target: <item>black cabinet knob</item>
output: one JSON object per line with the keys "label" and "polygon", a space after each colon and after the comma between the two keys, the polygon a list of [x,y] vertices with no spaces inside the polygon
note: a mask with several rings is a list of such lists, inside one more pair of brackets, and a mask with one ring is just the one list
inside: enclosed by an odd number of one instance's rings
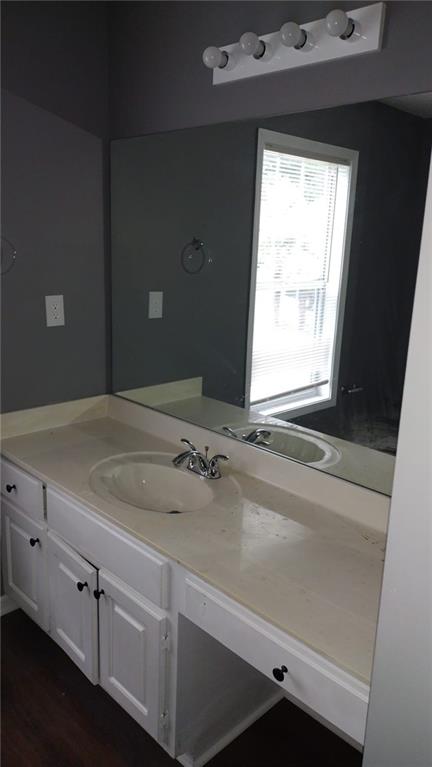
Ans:
{"label": "black cabinet knob", "polygon": [[77,582],[76,586],[77,586],[78,591],[82,592],[85,587],[89,588],[88,587],[88,583],[86,582]]}
{"label": "black cabinet knob", "polygon": [[288,674],[288,670],[286,666],[283,665],[279,668],[274,668],[272,673],[275,678],[278,682],[280,682],[284,681],[284,677],[287,672]]}
{"label": "black cabinet knob", "polygon": [[38,538],[30,538],[29,543],[31,547],[33,547],[37,544],[40,544],[40,539]]}
{"label": "black cabinet knob", "polygon": [[6,490],[8,493],[12,493],[12,492],[17,490],[17,488],[15,484],[6,484]]}
{"label": "black cabinet knob", "polygon": [[95,589],[93,593],[96,600],[99,600],[101,595],[104,595],[105,593],[103,589],[100,590],[96,589]]}

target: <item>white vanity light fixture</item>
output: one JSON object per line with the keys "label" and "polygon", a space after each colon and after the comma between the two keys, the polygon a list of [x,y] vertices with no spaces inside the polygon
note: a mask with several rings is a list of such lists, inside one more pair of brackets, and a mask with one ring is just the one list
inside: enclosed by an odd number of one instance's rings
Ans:
{"label": "white vanity light fixture", "polygon": [[309,41],[307,32],[296,23],[291,21],[283,24],[280,30],[280,38],[283,45],[289,48],[293,48],[296,50],[304,50],[304,49]]}
{"label": "white vanity light fixture", "polygon": [[325,22],[327,33],[332,37],[336,37],[343,40],[347,40],[353,37],[356,26],[355,21],[350,17],[342,9],[334,9],[327,14]]}
{"label": "white vanity light fixture", "polygon": [[259,35],[254,32],[245,32],[238,42],[223,46],[219,49],[206,49],[203,56],[204,63],[213,70],[213,84],[217,85],[241,79],[283,71],[302,66],[345,58],[350,56],[379,51],[381,46],[385,12],[385,3],[379,2],[346,13],[336,8],[323,18],[300,25],[288,20],[279,30],[267,34]]}

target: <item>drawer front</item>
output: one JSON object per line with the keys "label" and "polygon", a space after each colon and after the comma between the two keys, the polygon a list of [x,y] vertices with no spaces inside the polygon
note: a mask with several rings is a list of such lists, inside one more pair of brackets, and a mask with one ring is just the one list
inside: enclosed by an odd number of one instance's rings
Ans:
{"label": "drawer front", "polygon": [[186,578],[185,615],[193,622],[278,684],[284,689],[290,699],[297,700],[359,743],[364,743],[369,688],[323,658],[301,643],[273,627],[219,592],[193,578]]}
{"label": "drawer front", "polygon": [[11,501],[22,510],[31,518],[40,521],[44,521],[44,498],[43,483],[39,480],[33,477],[3,458],[1,461],[1,492],[4,497]]}
{"label": "drawer front", "polygon": [[104,567],[156,605],[164,608],[168,607],[168,594],[169,564],[167,560],[100,518],[95,514],[58,492],[48,488],[47,493],[47,515],[48,527],[57,533],[78,552],[98,567]]}

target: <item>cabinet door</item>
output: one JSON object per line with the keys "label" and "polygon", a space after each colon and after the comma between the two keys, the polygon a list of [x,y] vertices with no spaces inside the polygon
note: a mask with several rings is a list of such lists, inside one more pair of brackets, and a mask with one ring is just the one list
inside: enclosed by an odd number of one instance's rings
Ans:
{"label": "cabinet door", "polygon": [[167,623],[164,613],[142,601],[138,595],[113,576],[102,569],[99,574],[99,587],[102,592],[99,603],[100,637],[100,684],[134,719],[156,739],[164,739],[164,726],[166,722],[164,715],[166,659],[166,637]]}
{"label": "cabinet door", "polygon": [[98,680],[98,640],[97,601],[94,596],[94,591],[97,587],[97,570],[50,531],[47,536],[48,542],[48,570],[50,609],[50,622],[51,636],[62,648],[90,680],[95,684]]}
{"label": "cabinet door", "polygon": [[48,619],[47,606],[48,602],[46,568],[46,531],[44,526],[35,522],[6,501],[2,499],[2,526],[3,570],[5,590],[22,609],[36,622],[44,629],[48,630]]}

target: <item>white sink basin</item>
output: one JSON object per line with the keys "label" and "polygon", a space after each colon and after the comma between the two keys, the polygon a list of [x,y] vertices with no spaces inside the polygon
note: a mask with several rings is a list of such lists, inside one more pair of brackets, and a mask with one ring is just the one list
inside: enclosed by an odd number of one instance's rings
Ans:
{"label": "white sink basin", "polygon": [[292,426],[280,426],[275,424],[263,422],[251,422],[243,425],[229,425],[233,432],[240,438],[244,435],[248,435],[256,429],[264,429],[270,432],[270,437],[260,438],[270,444],[266,445],[258,445],[301,462],[319,467],[329,466],[337,462],[340,458],[340,451],[330,443],[314,435]]}
{"label": "white sink basin", "polygon": [[233,503],[240,498],[240,490],[237,482],[231,476],[213,480],[201,477],[182,467],[176,467],[172,462],[174,455],[162,453],[138,452],[117,455],[98,463],[91,471],[89,481],[91,489],[101,497],[112,502],[113,498],[138,508],[161,513],[178,513],[202,510],[214,502],[225,504],[228,502]]}

